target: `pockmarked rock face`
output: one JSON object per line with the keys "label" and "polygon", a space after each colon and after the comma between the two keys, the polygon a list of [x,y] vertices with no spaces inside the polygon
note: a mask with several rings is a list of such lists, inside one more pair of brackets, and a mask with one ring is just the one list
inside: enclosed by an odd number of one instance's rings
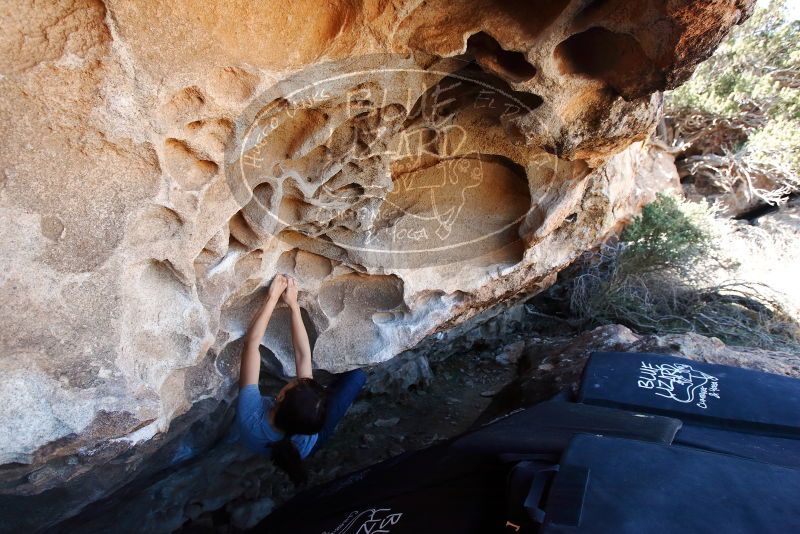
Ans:
{"label": "pockmarked rock face", "polygon": [[[23,1],[2,10],[4,32],[0,40],[0,106],[3,134],[0,156],[1,281],[0,364],[0,494],[32,512],[1,523],[29,530],[55,524],[143,473],[189,458],[200,449],[176,437],[235,396],[240,340],[274,273],[289,273],[301,282],[300,300],[319,369],[338,371],[386,360],[434,332],[456,324],[494,303],[548,286],[557,271],[599,241],[650,197],[637,173],[654,165],[643,144],[659,116],[662,90],[679,85],[753,6],[750,0],[463,2],[292,3],[244,2],[198,6],[195,2],[67,0],[45,5]],[[266,365],[289,372],[292,358],[285,310],[278,309],[263,342]]]}

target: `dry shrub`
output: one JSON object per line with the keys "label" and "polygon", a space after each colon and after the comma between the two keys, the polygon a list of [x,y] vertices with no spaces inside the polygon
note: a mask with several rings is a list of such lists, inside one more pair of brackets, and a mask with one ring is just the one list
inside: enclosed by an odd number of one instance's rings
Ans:
{"label": "dry shrub", "polygon": [[665,102],[666,128],[661,132],[663,141],[676,155],[683,174],[695,175],[723,191],[736,194],[743,191],[748,202],[755,200],[771,204],[781,202],[788,194],[800,192],[800,38],[800,21],[791,16],[787,0],[772,0],[759,4],[751,18],[735,28],[721,44],[713,56],[699,66],[687,83],[668,93]]}
{"label": "dry shrub", "polygon": [[765,285],[733,280],[715,284],[707,274],[716,260],[714,237],[710,230],[713,213],[699,205],[683,202],[661,193],[628,227],[618,241],[606,244],[583,257],[578,272],[569,282],[568,295],[571,312],[588,323],[596,325],[620,323],[642,333],[676,333],[695,332],[703,335],[717,337],[728,344],[775,349],[800,350],[800,329],[771,290]]}
{"label": "dry shrub", "polygon": [[781,203],[791,194],[800,191],[800,178],[783,156],[786,147],[780,146],[774,147],[764,142],[756,143],[768,133],[771,139],[775,125],[767,125],[765,117],[753,112],[742,112],[738,117],[728,118],[702,111],[683,108],[670,112],[666,118],[666,126],[661,133],[667,150],[679,156],[676,163],[681,173],[703,179],[717,189],[725,193],[736,194],[741,191],[748,202],[756,200],[773,205]]}

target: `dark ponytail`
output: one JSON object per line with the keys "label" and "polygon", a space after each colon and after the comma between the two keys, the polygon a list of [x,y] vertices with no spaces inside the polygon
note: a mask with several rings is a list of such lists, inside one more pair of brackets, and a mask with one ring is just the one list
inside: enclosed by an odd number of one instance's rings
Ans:
{"label": "dark ponytail", "polygon": [[303,465],[301,456],[295,445],[291,440],[291,436],[287,434],[281,441],[277,442],[272,445],[272,459],[275,464],[286,473],[295,485],[300,485],[306,483],[309,476]]}
{"label": "dark ponytail", "polygon": [[299,434],[309,435],[319,433],[324,423],[327,410],[327,397],[325,388],[313,379],[300,378],[295,385],[287,390],[282,399],[276,406],[274,417],[275,426],[286,434],[282,440],[272,445],[272,458],[274,463],[288,474],[293,483],[302,484],[307,481],[308,475],[303,465],[301,456],[291,439],[292,435]]}

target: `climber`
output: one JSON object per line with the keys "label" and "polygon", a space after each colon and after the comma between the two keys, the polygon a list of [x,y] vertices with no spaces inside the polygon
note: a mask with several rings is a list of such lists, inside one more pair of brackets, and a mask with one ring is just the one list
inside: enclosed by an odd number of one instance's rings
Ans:
{"label": "climber", "polygon": [[[307,481],[307,475],[301,460],[313,453],[329,438],[365,383],[366,375],[360,368],[338,375],[331,387],[325,388],[313,378],[311,348],[297,300],[298,288],[293,278],[278,274],[272,282],[265,300],[249,325],[241,358],[240,387],[236,422],[242,442],[252,451],[270,455],[277,466],[285,471],[296,485]],[[260,362],[259,346],[280,297],[291,311],[291,332],[294,349],[296,376],[281,389],[275,398],[260,395],[258,384]]]}

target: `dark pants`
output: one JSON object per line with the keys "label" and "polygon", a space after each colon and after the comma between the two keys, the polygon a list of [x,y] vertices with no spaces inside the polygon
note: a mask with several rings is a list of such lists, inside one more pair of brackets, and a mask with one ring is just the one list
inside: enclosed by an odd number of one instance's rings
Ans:
{"label": "dark pants", "polygon": [[333,384],[328,387],[328,403],[325,421],[322,428],[318,434],[318,438],[316,443],[310,454],[316,452],[333,434],[337,425],[344,416],[351,405],[364,385],[366,380],[366,373],[360,369],[355,369],[338,375]]}

